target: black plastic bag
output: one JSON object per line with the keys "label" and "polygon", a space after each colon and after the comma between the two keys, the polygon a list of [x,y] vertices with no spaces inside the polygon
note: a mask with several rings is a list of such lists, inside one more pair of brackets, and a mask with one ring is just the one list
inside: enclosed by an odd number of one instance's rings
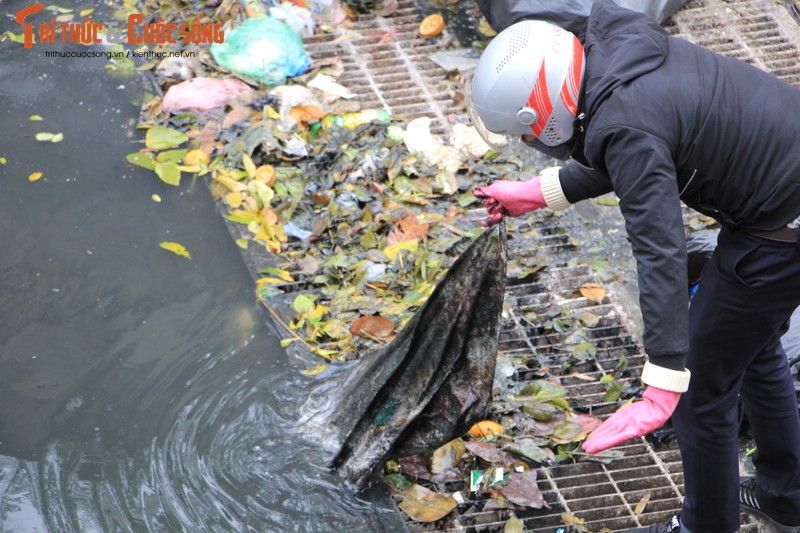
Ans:
{"label": "black plastic bag", "polygon": [[[544,20],[561,27],[575,34],[579,33],[590,13],[592,5],[596,0],[477,0],[478,5],[493,29],[499,32],[518,21],[526,19],[537,19]],[[616,4],[649,15],[661,24],[687,3],[688,0],[614,0]]]}

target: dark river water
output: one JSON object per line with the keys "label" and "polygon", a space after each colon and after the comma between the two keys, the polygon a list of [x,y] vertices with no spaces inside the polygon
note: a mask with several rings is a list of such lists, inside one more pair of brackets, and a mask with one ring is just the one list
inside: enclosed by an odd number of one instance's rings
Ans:
{"label": "dark river water", "polygon": [[[382,498],[354,494],[330,471],[313,439],[299,439],[294,428],[295,406],[309,393],[302,375],[291,366],[254,298],[254,284],[203,182],[185,174],[180,188],[162,184],[153,173],[126,164],[125,155],[138,149],[136,124],[141,96],[139,80],[110,75],[104,58],[48,58],[45,50],[86,50],[77,46],[36,44],[30,50],[8,40],[0,44],[0,175],[0,532],[255,532],[400,531],[401,524]],[[31,3],[0,1],[0,32],[22,33],[13,14]],[[192,253],[191,261],[159,248],[160,241],[178,241]],[[34,137],[39,132],[64,133],[62,142],[38,142]],[[84,8],[92,3],[59,2],[59,6]],[[36,182],[28,179],[35,171],[43,174]]]}

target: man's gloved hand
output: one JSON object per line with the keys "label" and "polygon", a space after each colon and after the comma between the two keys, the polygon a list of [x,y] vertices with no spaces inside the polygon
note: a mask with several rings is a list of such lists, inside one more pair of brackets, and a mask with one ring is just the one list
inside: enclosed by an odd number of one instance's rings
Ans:
{"label": "man's gloved hand", "polygon": [[499,223],[506,215],[516,217],[547,206],[543,195],[539,176],[536,176],[527,181],[513,181],[501,180],[486,186],[476,188],[473,192],[474,196],[481,199],[481,203],[487,210],[489,217],[482,225],[489,226]]}
{"label": "man's gloved hand", "polygon": [[605,421],[587,437],[582,446],[584,451],[591,454],[597,453],[633,438],[647,434],[662,426],[670,417],[674,411],[682,393],[663,390],[649,385],[642,394],[642,401],[636,401],[620,409]]}

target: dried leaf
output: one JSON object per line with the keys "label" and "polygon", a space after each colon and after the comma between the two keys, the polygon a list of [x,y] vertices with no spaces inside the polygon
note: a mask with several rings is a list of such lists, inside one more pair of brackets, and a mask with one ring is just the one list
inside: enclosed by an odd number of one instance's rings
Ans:
{"label": "dried leaf", "polygon": [[416,239],[420,240],[428,235],[429,229],[429,224],[419,223],[416,216],[411,215],[402,218],[397,221],[395,228],[391,231],[387,237],[387,245],[394,245],[401,242]]}
{"label": "dried leaf", "polygon": [[585,282],[580,286],[579,290],[581,295],[586,298],[592,301],[597,303],[601,303],[605,297],[606,293],[605,289],[601,285],[597,283],[591,282]]}
{"label": "dried leaf", "polygon": [[464,443],[466,450],[471,454],[487,462],[495,464],[499,464],[504,467],[508,467],[516,461],[515,457],[509,453],[497,448],[495,444],[483,441],[470,440]]}
{"label": "dried leaf", "polygon": [[592,328],[598,325],[600,321],[600,317],[593,313],[589,312],[585,312],[580,315],[579,320],[587,327]]}
{"label": "dried leaf", "polygon": [[521,473],[513,472],[509,473],[509,480],[507,484],[495,490],[501,494],[510,501],[515,504],[538,509],[543,507],[545,502],[537,483],[537,474],[535,468]]}
{"label": "dried leaf", "polygon": [[581,426],[580,436],[587,434],[594,430],[602,424],[602,420],[594,415],[584,414],[578,414],[571,418],[571,422],[575,423]]}
{"label": "dried leaf", "polygon": [[456,499],[449,495],[436,493],[415,483],[401,493],[405,499],[397,506],[412,519],[422,522],[434,522],[448,515],[457,505]]}
{"label": "dried leaf", "polygon": [[160,243],[160,247],[176,254],[177,255],[191,259],[191,255],[184,246],[176,242],[165,241]]}
{"label": "dried leaf", "polygon": [[565,444],[573,442],[583,433],[581,425],[574,422],[566,422],[557,426],[550,438],[554,443],[561,444]]}
{"label": "dried leaf", "polygon": [[461,438],[457,438],[434,450],[431,455],[430,470],[432,474],[440,474],[445,471],[455,467],[461,459],[467,450],[464,442]]}
{"label": "dried leaf", "polygon": [[350,328],[351,335],[369,338],[377,338],[384,339],[389,337],[394,333],[395,325],[389,320],[380,316],[361,316],[353,322]]}
{"label": "dried leaf", "polygon": [[652,497],[652,493],[648,492],[642,497],[635,507],[634,512],[635,515],[641,515],[644,511],[646,506]]}
{"label": "dried leaf", "polygon": [[413,240],[404,241],[396,244],[385,247],[383,251],[388,258],[393,261],[397,258],[401,251],[407,251],[413,253],[418,249],[419,241],[415,239]]}
{"label": "dried leaf", "polygon": [[519,456],[524,457],[540,464],[549,464],[553,462],[555,458],[555,454],[551,449],[540,447],[535,439],[527,438],[520,438],[505,446],[504,449]]}

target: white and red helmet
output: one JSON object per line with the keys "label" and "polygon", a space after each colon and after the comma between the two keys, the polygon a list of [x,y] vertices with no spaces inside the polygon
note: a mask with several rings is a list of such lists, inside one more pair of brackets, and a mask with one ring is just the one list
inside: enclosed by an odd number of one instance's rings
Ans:
{"label": "white and red helmet", "polygon": [[532,146],[549,148],[559,146],[570,141],[574,133],[574,123],[578,110],[579,94],[583,80],[585,59],[583,46],[575,35],[557,26],[541,20],[525,20],[508,27],[496,36],[485,49],[467,85],[467,103],[470,115],[477,129],[489,144],[501,149],[519,142],[521,136],[534,136],[536,140]]}

